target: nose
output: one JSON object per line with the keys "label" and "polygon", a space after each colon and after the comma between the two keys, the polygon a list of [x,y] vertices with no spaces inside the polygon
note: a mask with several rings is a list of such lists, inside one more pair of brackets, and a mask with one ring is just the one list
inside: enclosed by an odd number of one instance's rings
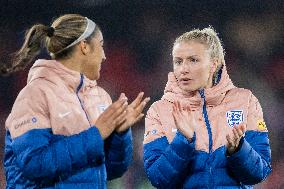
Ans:
{"label": "nose", "polygon": [[103,63],[106,59],[105,53],[103,49],[102,51],[102,61]]}
{"label": "nose", "polygon": [[189,73],[190,68],[189,64],[185,61],[184,60],[181,66],[180,65],[181,71],[182,74],[186,74]]}

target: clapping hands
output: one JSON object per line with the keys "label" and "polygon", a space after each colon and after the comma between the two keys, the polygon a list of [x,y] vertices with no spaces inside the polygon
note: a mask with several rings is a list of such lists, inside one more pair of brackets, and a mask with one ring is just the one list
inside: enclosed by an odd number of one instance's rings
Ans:
{"label": "clapping hands", "polygon": [[230,156],[232,154],[238,149],[241,138],[243,137],[245,132],[246,132],[246,128],[245,125],[241,124],[243,125],[238,125],[233,127],[232,132],[233,133],[228,134],[226,137],[228,143],[227,148],[227,152]]}
{"label": "clapping hands", "polygon": [[180,102],[176,101],[177,102],[174,102],[173,112],[172,112],[176,126],[179,132],[181,132],[187,139],[191,140],[193,137],[195,130],[196,122],[192,110],[191,112],[191,108],[189,106],[184,109],[182,109]]}
{"label": "clapping hands", "polygon": [[121,94],[118,100],[111,104],[98,118],[95,123],[95,124],[99,131],[103,139],[107,138],[114,130],[117,132],[122,132],[126,130],[132,126],[141,119],[144,115],[142,112],[148,102],[149,102],[150,98],[148,97],[143,99],[144,93],[142,92],[140,93],[139,93],[135,100],[129,105],[128,104],[128,100],[124,93]]}

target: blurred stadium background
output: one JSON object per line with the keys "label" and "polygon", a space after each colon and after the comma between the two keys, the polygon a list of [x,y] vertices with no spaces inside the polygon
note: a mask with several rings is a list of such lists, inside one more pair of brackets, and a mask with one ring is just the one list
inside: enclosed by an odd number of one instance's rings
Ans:
{"label": "blurred stadium background", "polygon": [[[107,60],[103,65],[101,79],[97,82],[109,92],[115,100],[122,91],[126,93],[128,97],[132,100],[139,91],[143,90],[151,99],[151,103],[161,97],[167,80],[167,73],[172,70],[171,59],[172,44],[177,36],[194,28],[201,28],[212,25],[220,35],[226,51],[225,58],[229,73],[235,85],[252,90],[259,100],[263,109],[266,123],[270,133],[270,141],[272,149],[272,163],[273,171],[266,181],[256,186],[256,189],[284,189],[284,136],[284,110],[283,106],[284,94],[284,50],[283,46],[284,26],[284,0],[220,0],[216,1],[208,0],[197,1],[191,0],[184,1],[176,0],[84,0],[51,0],[47,1],[39,0],[0,0],[0,63],[8,65],[11,61],[11,54],[19,48],[23,41],[25,30],[35,23],[41,23],[49,25],[51,20],[65,13],[79,13],[92,19],[101,26],[104,35]],[[10,111],[17,94],[26,83],[27,71],[23,71],[9,76],[0,76],[0,188],[5,188],[5,178],[3,168],[3,161],[5,126],[5,121]],[[142,121],[133,129],[134,139],[134,159],[132,165],[124,176],[109,183],[109,188],[118,189],[149,189],[153,188],[145,176],[143,165],[143,152],[142,143],[144,131],[144,121]],[[39,57],[48,58],[47,53],[42,53]]]}

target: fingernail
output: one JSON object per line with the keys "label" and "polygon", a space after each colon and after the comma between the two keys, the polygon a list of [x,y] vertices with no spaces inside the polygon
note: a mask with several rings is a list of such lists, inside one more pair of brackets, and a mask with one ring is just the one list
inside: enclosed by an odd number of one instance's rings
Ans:
{"label": "fingernail", "polygon": [[125,96],[126,98],[125,93],[121,93],[120,98],[125,98]]}

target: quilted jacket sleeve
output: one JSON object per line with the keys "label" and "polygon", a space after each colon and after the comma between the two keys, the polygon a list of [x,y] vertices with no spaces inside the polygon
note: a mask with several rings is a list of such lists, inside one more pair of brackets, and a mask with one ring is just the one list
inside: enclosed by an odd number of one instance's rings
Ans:
{"label": "quilted jacket sleeve", "polygon": [[56,136],[52,134],[47,105],[44,96],[38,89],[32,89],[35,91],[29,92],[30,96],[16,100],[13,109],[6,122],[7,133],[5,151],[5,164],[6,174],[12,176],[9,171],[13,171],[13,166],[15,166],[22,172],[23,176],[31,180],[54,179],[95,163],[101,161],[104,156],[104,143],[97,128],[93,127],[75,135],[69,136]]}
{"label": "quilted jacket sleeve", "polygon": [[263,115],[261,107],[256,97],[252,95],[251,99],[250,99],[248,115],[247,132],[245,133],[245,137],[241,139],[240,144],[239,150],[228,158],[228,170],[232,173],[234,177],[242,183],[251,185],[256,184],[264,180],[272,171],[271,166],[271,151],[269,143],[268,132],[265,123],[263,119]]}
{"label": "quilted jacket sleeve", "polygon": [[128,129],[128,130],[122,133],[112,133],[110,137],[106,140],[105,141],[105,155],[106,159],[107,179],[109,180],[117,178],[122,176],[126,171],[132,160],[133,150],[131,129]]}
{"label": "quilted jacket sleeve", "polygon": [[195,136],[191,142],[184,136],[178,132],[170,144],[163,132],[163,127],[160,121],[158,113],[155,111],[155,107],[152,106],[149,110],[146,117],[145,122],[146,126],[144,140],[144,166],[146,170],[147,175],[153,186],[160,188],[178,188],[183,182],[183,180],[186,175],[186,169],[189,165],[194,156],[195,150]]}

